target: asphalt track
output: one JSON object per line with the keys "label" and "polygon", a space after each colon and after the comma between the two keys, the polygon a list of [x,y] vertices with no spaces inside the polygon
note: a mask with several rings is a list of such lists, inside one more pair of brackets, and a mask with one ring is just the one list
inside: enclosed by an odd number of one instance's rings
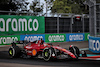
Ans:
{"label": "asphalt track", "polygon": [[[96,61],[92,60],[53,60],[46,62],[42,59],[30,58],[25,59],[21,58],[17,58],[11,59],[8,54],[7,49],[8,51],[8,47],[0,47],[0,67],[99,67],[100,65],[100,61],[94,60]],[[66,47],[70,45],[71,44],[78,46],[80,48],[87,48],[88,46],[88,42],[69,42],[67,43],[53,43],[54,45],[58,44],[62,47]],[[83,44],[85,45],[82,45]]]}

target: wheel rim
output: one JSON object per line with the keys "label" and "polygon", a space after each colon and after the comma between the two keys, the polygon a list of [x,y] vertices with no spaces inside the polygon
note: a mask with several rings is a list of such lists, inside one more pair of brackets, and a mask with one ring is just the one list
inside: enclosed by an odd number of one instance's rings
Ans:
{"label": "wheel rim", "polygon": [[15,51],[13,47],[10,47],[9,51],[9,55],[12,57],[14,57],[15,53]]}
{"label": "wheel rim", "polygon": [[11,55],[13,55],[12,50],[10,50],[9,53]]}
{"label": "wheel rim", "polygon": [[48,57],[48,52],[45,52],[45,57]]}
{"label": "wheel rim", "polygon": [[46,62],[47,61],[50,59],[51,55],[51,53],[49,49],[45,49],[43,53],[43,58]]}
{"label": "wheel rim", "polygon": [[44,56],[47,60],[49,58],[50,54],[49,50],[47,48],[44,52]]}

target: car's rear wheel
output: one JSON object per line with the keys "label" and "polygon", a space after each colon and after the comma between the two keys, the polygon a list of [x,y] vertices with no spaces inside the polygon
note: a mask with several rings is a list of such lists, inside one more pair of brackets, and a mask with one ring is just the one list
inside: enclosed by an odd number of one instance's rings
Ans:
{"label": "car's rear wheel", "polygon": [[9,49],[8,53],[9,53],[10,58],[19,57],[21,53],[20,50],[21,49],[17,46],[11,46]]}
{"label": "car's rear wheel", "polygon": [[45,61],[49,61],[51,57],[51,50],[49,48],[45,48],[43,51],[43,58]]}
{"label": "car's rear wheel", "polygon": [[69,47],[70,52],[71,52],[76,56],[77,60],[80,54],[79,48],[75,46],[71,46],[73,47]]}

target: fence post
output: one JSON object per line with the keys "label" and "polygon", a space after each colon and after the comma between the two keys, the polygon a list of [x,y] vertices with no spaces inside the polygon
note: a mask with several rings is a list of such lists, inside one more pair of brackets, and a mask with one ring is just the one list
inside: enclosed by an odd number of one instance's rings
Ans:
{"label": "fence post", "polygon": [[82,20],[83,26],[82,24],[83,28],[83,34],[84,32],[84,16],[86,15],[82,14]]}
{"label": "fence post", "polygon": [[73,15],[71,15],[71,24],[70,22],[71,33],[73,32],[73,26],[72,26],[74,22],[73,21]]}
{"label": "fence post", "polygon": [[59,13],[57,16],[57,33],[59,33]]}

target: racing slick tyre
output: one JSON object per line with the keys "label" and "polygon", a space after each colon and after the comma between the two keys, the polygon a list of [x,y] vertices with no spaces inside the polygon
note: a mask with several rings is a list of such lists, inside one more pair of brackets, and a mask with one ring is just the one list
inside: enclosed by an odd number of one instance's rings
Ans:
{"label": "racing slick tyre", "polygon": [[73,47],[69,47],[70,52],[72,52],[76,57],[77,60],[80,54],[79,48],[75,46],[71,46]]}
{"label": "racing slick tyre", "polygon": [[42,55],[44,60],[47,61],[49,61],[51,57],[51,49],[49,48],[45,48],[43,51],[43,55]]}
{"label": "racing slick tyre", "polygon": [[12,46],[10,47],[8,53],[9,51],[10,58],[15,58],[16,56],[16,58],[20,56],[21,52],[19,47],[17,46]]}

